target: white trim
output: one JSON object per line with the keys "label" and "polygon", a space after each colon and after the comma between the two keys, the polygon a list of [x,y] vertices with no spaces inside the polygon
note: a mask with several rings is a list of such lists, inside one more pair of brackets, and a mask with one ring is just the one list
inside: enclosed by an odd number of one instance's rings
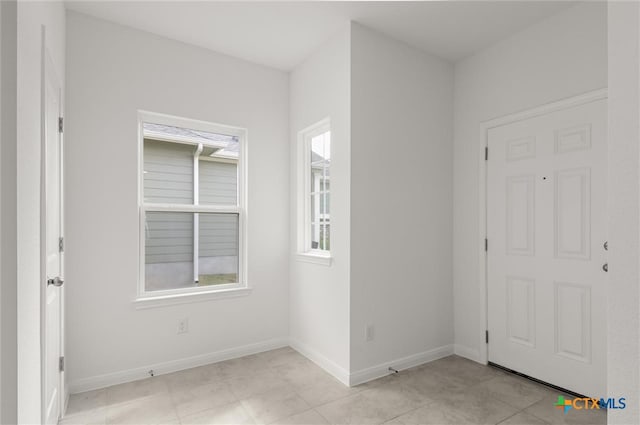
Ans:
{"label": "white trim", "polygon": [[117,372],[109,373],[81,379],[74,381],[69,384],[71,394],[94,390],[128,382],[149,378],[148,371],[153,370],[156,375],[161,375],[227,360],[271,350],[287,346],[288,342],[286,338],[277,338],[260,342],[222,350],[206,354],[152,364]]}
{"label": "white trim", "polygon": [[225,155],[214,154],[213,156],[209,155],[201,156],[199,158],[200,161],[212,162],[232,164],[237,164],[239,159],[235,156]]}
{"label": "white trim", "polygon": [[478,349],[456,344],[454,346],[454,354],[479,363],[483,363],[480,360],[480,353]]}
{"label": "white trim", "polygon": [[306,357],[345,385],[349,386],[349,372],[326,357],[310,347],[293,338],[290,338],[289,343],[290,347],[294,349],[304,356]]}
{"label": "white trim", "polygon": [[[247,205],[247,191],[248,178],[247,171],[248,149],[248,129],[230,126],[138,110],[138,168],[139,243],[139,271],[136,304],[159,306],[186,302],[184,296],[196,301],[195,292],[204,296],[197,297],[197,301],[232,296],[229,294],[246,295],[250,293],[247,262],[247,236],[246,227],[248,210]],[[145,215],[146,211],[165,212],[217,213],[232,213],[238,215],[238,283],[209,287],[179,288],[171,290],[147,292],[145,288]],[[204,143],[197,144],[198,148],[194,157],[194,204],[179,205],[175,204],[144,203],[144,129],[142,125],[146,122],[234,136],[238,137],[239,151],[237,162],[238,181],[237,205],[198,205],[197,166],[198,156]],[[197,275],[197,260],[194,260],[194,281]],[[174,302],[168,302],[173,297],[178,299]],[[219,296],[214,296],[214,292],[220,292]],[[193,243],[198,242],[196,236]],[[198,230],[194,227],[194,232]]]}
{"label": "white trim", "polygon": [[47,116],[46,96],[48,71],[53,74],[53,67],[49,67],[50,59],[47,49],[46,36],[46,28],[43,24],[41,28],[41,55],[40,82],[41,86],[40,97],[41,106],[40,115],[40,148],[41,152],[40,161],[40,209],[39,213],[40,229],[39,239],[40,245],[40,316],[39,336],[40,340],[40,399],[40,410],[39,414],[41,423],[45,424],[47,419],[46,386],[46,378],[48,369],[46,360],[46,292],[48,287],[47,283],[47,254],[46,250],[47,222],[46,208],[48,195],[47,190],[47,144],[46,136]]}
{"label": "white trim", "polygon": [[488,328],[488,309],[487,302],[488,298],[487,277],[487,253],[485,249],[485,239],[487,235],[487,181],[487,167],[485,159],[485,149],[488,145],[488,133],[490,129],[535,117],[607,98],[609,92],[604,88],[546,104],[533,108],[486,121],[481,123],[480,132],[479,179],[479,205],[478,209],[479,229],[477,250],[479,261],[479,273],[478,278],[480,295],[479,299],[480,305],[480,323],[484,325],[478,332],[479,350],[477,362],[488,364],[488,345],[485,341],[485,332]]}
{"label": "white trim", "polygon": [[302,253],[296,253],[296,259],[297,261],[327,266],[331,266],[332,262],[332,257],[329,255],[312,252],[306,252]]}
{"label": "white trim", "polygon": [[65,387],[64,397],[63,410],[62,408],[60,418],[64,418],[66,414],[68,407],[71,394],[70,394],[68,386]]}
{"label": "white trim", "polygon": [[310,360],[344,384],[348,386],[355,386],[390,374],[387,367],[391,366],[398,370],[403,370],[443,358],[453,354],[454,350],[453,345],[447,345],[351,373],[308,346],[292,338],[276,338],[270,340],[227,349],[196,356],[152,364],[122,371],[99,375],[74,381],[68,384],[69,393],[73,394],[100,389],[115,385],[148,378],[148,371],[153,370],[156,376],[219,362],[289,346]]}
{"label": "white trim", "polygon": [[198,288],[192,288],[200,290],[190,292],[186,292],[180,289],[180,292],[168,293],[165,291],[155,291],[150,293],[162,292],[162,294],[139,297],[134,300],[135,309],[147,309],[172,305],[208,301],[217,299],[232,298],[239,297],[248,295],[252,292],[252,288],[248,287],[235,285],[234,287],[222,289],[217,289],[205,291]]}
{"label": "white trim", "polygon": [[250,288],[239,283],[226,283],[224,284],[208,285],[202,286],[182,287],[178,288],[149,291],[142,295],[137,296],[136,300],[160,299],[184,296],[221,292],[227,292],[233,290],[248,289]]}
{"label": "white trim", "polygon": [[[194,212],[193,219],[193,256],[192,254],[193,262],[193,281],[198,283],[199,279],[199,214]],[[195,206],[199,206],[199,157],[204,148],[202,143],[199,143],[194,153],[193,162],[193,201]]]}
{"label": "white trim", "polygon": [[214,205],[195,205],[187,204],[183,205],[173,204],[160,204],[148,203],[141,206],[143,211],[158,212],[180,212],[203,213],[231,213],[240,214],[242,208],[234,206]]}
{"label": "white trim", "polygon": [[380,378],[390,374],[388,368],[391,367],[399,371],[407,369],[437,360],[454,354],[454,346],[449,344],[419,353],[390,361],[354,372],[350,374],[349,385],[354,386]]}
{"label": "white trim", "polygon": [[[63,132],[59,133],[59,140],[60,188],[60,236],[62,239],[63,249],[59,253],[61,261],[61,265],[60,274],[63,279],[66,279],[65,255],[66,243],[65,218],[65,180],[64,176],[65,172],[65,148],[64,127],[65,123],[64,116],[64,99],[61,87],[60,102],[60,117],[63,118]],[[64,285],[60,288],[61,306],[61,355],[67,362],[66,349],[66,289]],[[60,413],[60,418],[65,414],[68,404],[70,395],[66,380],[67,380],[67,374],[66,369],[61,372],[61,391],[63,398]]]}
{"label": "white trim", "polygon": [[139,253],[138,264],[138,281],[136,291],[136,297],[144,293],[145,271],[144,265],[146,256],[145,249],[146,225],[144,205],[144,131],[143,126],[145,115],[138,111],[138,168],[137,172],[138,176],[138,186],[137,195],[139,222],[138,253]]}
{"label": "white trim", "polygon": [[[56,122],[64,116],[64,103],[62,85],[49,50],[46,34],[46,27],[41,25],[41,55],[40,132],[40,147],[41,151],[40,160],[40,209],[39,213],[40,225],[40,329],[40,411],[41,421],[45,424],[47,417],[47,387],[48,365],[46,339],[47,341],[46,302],[48,288],[47,231],[47,200],[50,195],[47,189],[49,146],[47,138],[47,125],[51,117],[46,114],[55,114],[54,118]],[[58,220],[59,238],[64,237],[64,146],[63,132],[56,131],[58,174]],[[57,353],[59,357],[65,357],[65,291],[63,286],[58,288],[59,324],[59,349]],[[58,370],[58,421],[66,408],[66,395],[68,391],[65,381],[67,375],[62,371]],[[58,111],[49,111],[46,104],[47,98],[47,88],[49,84],[53,84],[57,91]],[[59,265],[58,276],[64,280],[64,252],[58,252],[58,259]]]}

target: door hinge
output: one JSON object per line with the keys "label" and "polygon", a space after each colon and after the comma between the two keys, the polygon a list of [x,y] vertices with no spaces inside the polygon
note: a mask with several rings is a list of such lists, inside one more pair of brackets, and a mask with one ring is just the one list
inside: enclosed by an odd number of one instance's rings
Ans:
{"label": "door hinge", "polygon": [[63,133],[64,127],[64,119],[63,117],[59,117],[58,123],[58,127],[59,133]]}
{"label": "door hinge", "polygon": [[489,332],[487,329],[485,332],[485,339],[487,345],[489,342]]}
{"label": "door hinge", "polygon": [[61,356],[59,359],[59,371],[62,372],[65,370],[65,360],[64,356]]}
{"label": "door hinge", "polygon": [[59,252],[64,252],[64,239],[65,238],[61,237],[59,239]]}
{"label": "door hinge", "polygon": [[489,146],[485,147],[485,161],[489,160],[488,159],[488,154],[489,150],[488,147]]}
{"label": "door hinge", "polygon": [[485,252],[488,252],[488,240],[486,237],[484,241],[485,241],[484,247],[485,245]]}

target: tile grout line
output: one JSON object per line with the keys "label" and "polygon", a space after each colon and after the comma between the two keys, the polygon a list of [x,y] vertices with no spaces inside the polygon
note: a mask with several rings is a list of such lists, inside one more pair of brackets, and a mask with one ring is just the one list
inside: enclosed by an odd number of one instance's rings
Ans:
{"label": "tile grout line", "polygon": [[177,418],[179,423],[182,424],[182,420],[179,415],[178,412],[177,406],[174,399],[173,392],[170,385],[168,381],[164,381],[165,385],[167,388],[168,393],[170,401],[172,405],[175,417]]}
{"label": "tile grout line", "polygon": [[321,416],[327,423],[328,424],[332,424],[332,421],[331,421],[327,418],[319,411],[314,407],[313,410]]}

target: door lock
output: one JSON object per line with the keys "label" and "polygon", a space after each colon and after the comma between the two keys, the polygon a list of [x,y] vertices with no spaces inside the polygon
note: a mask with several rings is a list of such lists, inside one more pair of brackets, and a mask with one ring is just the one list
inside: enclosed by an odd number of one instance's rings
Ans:
{"label": "door lock", "polygon": [[56,278],[48,279],[47,282],[47,286],[52,285],[56,287],[60,287],[64,284],[64,280],[63,279],[59,277],[54,277]]}

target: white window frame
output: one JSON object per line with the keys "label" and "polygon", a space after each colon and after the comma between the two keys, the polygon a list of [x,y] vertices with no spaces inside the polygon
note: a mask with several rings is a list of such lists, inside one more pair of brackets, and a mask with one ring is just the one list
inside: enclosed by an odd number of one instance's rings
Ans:
{"label": "white window frame", "polygon": [[[225,297],[245,295],[251,291],[247,278],[247,239],[246,234],[247,198],[247,129],[212,123],[145,111],[138,111],[138,198],[139,220],[139,273],[136,303],[136,308],[146,308],[178,303],[190,302]],[[180,205],[144,202],[144,131],[143,126],[144,122],[190,129],[238,137],[239,144],[238,167],[238,202],[236,206],[198,205],[198,179],[194,178],[194,204]],[[238,214],[238,283],[208,286],[151,291],[145,291],[145,217],[147,212],[225,213]],[[215,143],[211,144],[176,138],[166,140],[173,143],[189,144],[200,150],[206,146],[216,147]],[[194,177],[198,170],[197,157],[194,157]],[[194,249],[197,250],[197,235],[194,235]]]}
{"label": "white window frame", "polygon": [[327,132],[331,132],[330,118],[326,118],[300,131],[298,135],[298,183],[298,227],[298,241],[297,260],[321,265],[330,266],[332,261],[331,250],[312,249],[311,244],[311,192],[310,188],[311,184],[311,142],[314,137]]}

